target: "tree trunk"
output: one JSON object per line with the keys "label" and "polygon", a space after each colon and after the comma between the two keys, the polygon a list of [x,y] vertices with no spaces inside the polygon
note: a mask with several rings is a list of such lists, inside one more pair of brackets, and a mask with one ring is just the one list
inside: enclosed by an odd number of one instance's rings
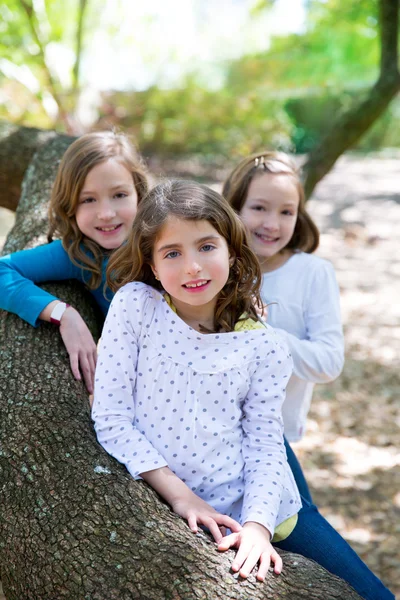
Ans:
{"label": "tree trunk", "polygon": [[[0,575],[7,600],[118,600],[265,599],[358,599],[358,595],[343,582],[313,562],[296,555],[284,553],[284,572],[277,577],[270,573],[266,583],[258,583],[253,575],[246,581],[241,581],[229,571],[233,552],[219,554],[207,534],[192,535],[184,521],[175,515],[145,483],[134,481],[123,466],[109,456],[97,443],[91,422],[87,394],[82,384],[74,380],[70,371],[66,351],[55,327],[46,323],[35,329],[12,314],[0,314],[0,440]],[[48,133],[49,142],[42,144],[30,165],[25,178],[15,226],[8,239],[5,250],[11,251],[44,241],[46,230],[45,205],[59,159],[71,140]],[[100,331],[101,319],[88,294],[76,283],[45,285],[50,290],[78,308],[97,339]]]}
{"label": "tree trunk", "polygon": [[303,168],[305,175],[305,180],[304,184],[306,197],[309,198],[318,182],[329,172],[340,155],[353,146],[387,108],[391,101],[400,90],[400,74],[398,68],[398,37],[399,15],[399,0],[379,0],[380,13],[379,17],[381,46],[380,76],[365,100],[351,108],[335,120],[325,136],[321,140],[311,151]]}
{"label": "tree trunk", "polygon": [[[56,132],[27,127],[23,127],[9,123],[5,121],[0,121],[0,206],[4,207],[15,212],[21,195],[21,188],[23,177],[34,154],[41,146],[57,136]],[[70,137],[71,141],[75,138]]]}

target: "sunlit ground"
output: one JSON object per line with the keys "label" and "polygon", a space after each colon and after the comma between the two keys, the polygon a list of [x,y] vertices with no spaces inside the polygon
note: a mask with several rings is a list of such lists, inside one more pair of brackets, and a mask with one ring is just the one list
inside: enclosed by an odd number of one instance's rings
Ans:
{"label": "sunlit ground", "polygon": [[400,385],[399,367],[400,347],[400,272],[399,249],[400,207],[399,157],[385,159],[346,157],[341,159],[333,172],[323,181],[308,207],[324,232],[319,253],[334,263],[341,291],[342,309],[346,341],[346,364],[342,376],[330,385],[316,387],[306,437],[294,447],[304,466],[316,503],[331,523],[352,545],[364,560],[395,594],[400,594]]}
{"label": "sunlit ground", "polygon": [[[399,257],[400,201],[399,156],[389,158],[362,158],[353,156],[342,158],[332,173],[323,180],[308,207],[323,231],[319,254],[334,262],[341,291],[342,309],[346,340],[346,365],[342,376],[330,385],[317,386],[305,438],[294,447],[304,467],[316,503],[331,523],[352,545],[374,572],[400,597],[400,384],[399,369],[400,347],[400,264]],[[5,235],[6,224],[0,212],[0,236]]]}

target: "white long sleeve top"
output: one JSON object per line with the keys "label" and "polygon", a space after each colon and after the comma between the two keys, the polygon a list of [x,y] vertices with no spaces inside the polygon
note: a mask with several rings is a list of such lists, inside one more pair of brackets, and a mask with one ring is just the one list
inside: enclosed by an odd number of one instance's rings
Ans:
{"label": "white long sleeve top", "polygon": [[280,337],[269,327],[259,329],[218,334],[202,334],[190,327],[176,315],[159,292],[142,283],[132,282],[120,289],[112,301],[103,330],[97,366],[92,416],[99,441],[109,453],[126,466],[135,479],[148,470],[167,466],[196,493],[219,512],[230,515],[240,522],[255,521],[261,523],[273,534],[275,526],[297,513],[301,506],[299,495],[284,450],[281,408],[292,367],[292,362],[286,346]]}
{"label": "white long sleeve top", "polygon": [[286,398],[282,409],[285,435],[290,442],[299,440],[305,432],[306,421],[311,402],[314,384],[332,381],[341,373],[344,361],[344,342],[340,311],[340,301],[339,290],[332,264],[326,260],[311,254],[299,252],[291,256],[287,262],[279,268],[263,275],[262,294],[264,302],[277,302],[268,307],[267,322],[281,333],[288,345],[293,359],[294,371],[286,390]]}

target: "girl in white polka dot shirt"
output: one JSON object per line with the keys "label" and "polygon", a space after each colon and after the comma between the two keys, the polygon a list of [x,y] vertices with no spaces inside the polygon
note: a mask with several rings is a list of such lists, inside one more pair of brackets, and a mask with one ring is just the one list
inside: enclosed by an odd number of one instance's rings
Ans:
{"label": "girl in white polka dot shirt", "polygon": [[[124,464],[134,478],[142,478],[153,487],[188,524],[193,533],[201,526],[208,528],[221,551],[234,547],[239,548],[231,567],[246,578],[258,563],[257,579],[263,580],[272,561],[275,573],[282,571],[282,560],[271,542],[290,539],[296,530],[301,501],[285,452],[281,409],[288,380],[292,372],[292,361],[285,342],[274,330],[258,321],[254,303],[260,302],[259,293],[261,278],[258,262],[248,245],[244,227],[227,202],[217,193],[203,185],[186,181],[172,181],[158,185],[142,200],[128,241],[111,256],[108,267],[108,284],[115,293],[103,329],[96,372],[93,417],[98,440],[111,455]],[[319,529],[324,519],[319,516]]]}

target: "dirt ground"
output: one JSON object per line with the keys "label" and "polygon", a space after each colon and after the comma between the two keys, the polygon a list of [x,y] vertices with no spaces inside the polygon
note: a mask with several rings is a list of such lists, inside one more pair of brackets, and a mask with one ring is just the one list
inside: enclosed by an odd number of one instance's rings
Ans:
{"label": "dirt ground", "polygon": [[[334,169],[318,187],[308,206],[323,234],[318,254],[333,261],[341,290],[342,310],[346,341],[346,364],[342,375],[332,384],[316,387],[306,435],[294,448],[302,463],[316,503],[331,523],[350,543],[368,565],[400,599],[400,380],[398,363],[400,355],[400,264],[399,255],[400,207],[400,154],[360,157],[352,154],[341,158]],[[0,209],[0,247],[13,218]]]}
{"label": "dirt ground", "polygon": [[342,312],[346,339],[346,363],[342,375],[330,385],[316,386],[306,436],[294,447],[303,465],[316,503],[331,523],[348,541],[369,566],[400,599],[400,379],[399,372],[400,344],[400,266],[399,253],[400,205],[400,154],[386,158],[346,156],[339,161],[336,167],[321,183],[309,204],[309,209],[323,232],[319,254],[331,260],[335,267],[341,291]]}

